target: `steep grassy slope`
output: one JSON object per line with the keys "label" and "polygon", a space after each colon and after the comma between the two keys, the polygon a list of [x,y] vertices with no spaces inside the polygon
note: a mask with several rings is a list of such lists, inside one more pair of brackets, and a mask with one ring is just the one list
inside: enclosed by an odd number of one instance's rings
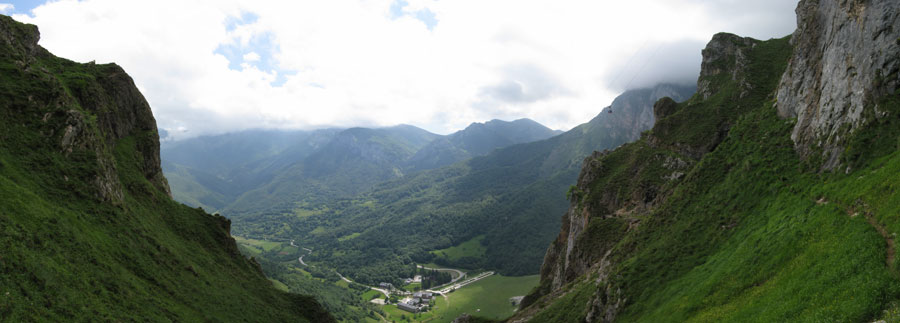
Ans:
{"label": "steep grassy slope", "polygon": [[[721,34],[714,37],[705,51],[697,96],[678,105],[660,101],[655,111],[663,117],[642,140],[586,161],[559,236],[546,253],[540,286],[524,301],[526,306],[510,321],[632,321],[655,322],[707,321],[868,321],[895,314],[900,287],[894,238],[900,225],[897,209],[900,157],[900,95],[896,73],[884,73],[863,107],[849,108],[865,111],[840,152],[840,172],[821,172],[823,164],[834,165],[834,161],[817,158],[802,158],[792,137],[797,121],[779,118],[774,97],[789,60],[797,65],[797,56],[816,55],[809,52],[794,52],[786,39],[762,42]],[[869,4],[878,17],[897,17],[897,3],[879,0]],[[827,8],[839,6],[833,1],[801,1],[800,6]],[[794,42],[805,42],[808,35],[797,33]],[[887,56],[896,62],[896,51],[882,51]],[[825,15],[820,15],[806,19],[832,19]],[[794,89],[806,93],[821,89]]]}
{"label": "steep grassy slope", "polygon": [[0,16],[0,245],[0,318],[12,321],[326,321],[333,319],[310,297],[279,292],[264,278],[255,264],[241,256],[229,232],[229,220],[186,207],[172,200],[160,167],[158,135],[150,109],[125,72],[116,65],[79,64],[56,57],[37,45],[38,35],[36,27],[15,22],[10,17]]}

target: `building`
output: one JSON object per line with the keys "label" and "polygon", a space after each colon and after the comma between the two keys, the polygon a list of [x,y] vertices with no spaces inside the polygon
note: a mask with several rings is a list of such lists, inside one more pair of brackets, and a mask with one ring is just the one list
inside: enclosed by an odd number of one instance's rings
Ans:
{"label": "building", "polygon": [[382,288],[384,288],[389,290],[393,289],[393,285],[390,283],[383,282],[378,285]]}
{"label": "building", "polygon": [[405,284],[418,283],[420,283],[422,278],[422,276],[421,275],[417,275],[412,278],[406,278],[404,281]]}
{"label": "building", "polygon": [[413,313],[417,313],[419,312],[419,308],[415,306],[408,304],[404,302],[399,302],[397,305],[399,309],[407,311]]}
{"label": "building", "polygon": [[433,294],[430,292],[417,292],[413,294],[413,297],[416,298],[427,300],[429,300],[433,298]]}

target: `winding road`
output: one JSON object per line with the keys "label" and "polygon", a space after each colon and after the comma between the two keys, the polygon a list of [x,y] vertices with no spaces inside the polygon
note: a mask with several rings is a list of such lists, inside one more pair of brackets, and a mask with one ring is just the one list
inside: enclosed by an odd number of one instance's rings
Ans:
{"label": "winding road", "polygon": [[456,269],[444,268],[432,268],[426,267],[419,265],[417,265],[418,268],[428,270],[434,270],[448,272],[446,271],[457,273],[456,277],[452,279],[450,283],[453,283],[464,277],[465,277],[466,273]]}
{"label": "winding road", "polygon": [[[426,290],[428,291],[442,295],[449,304],[449,300],[445,294],[481,279],[494,274],[494,272],[487,272],[480,274],[474,278],[468,279],[458,284],[453,284],[466,276],[465,272],[456,269],[446,268],[433,268],[417,265],[417,267],[421,269],[455,273],[456,277],[452,279],[449,283],[443,285],[444,288],[437,290]],[[301,265],[306,266],[310,266],[303,261],[303,257],[310,254],[312,250],[308,248],[300,247],[294,244],[294,240],[290,241],[291,246],[300,248],[306,251],[307,254],[299,257],[298,260]],[[388,297],[390,297],[390,291],[388,290],[371,286],[363,285],[372,290],[378,291]],[[355,283],[336,271],[335,272],[342,280],[348,283]]]}

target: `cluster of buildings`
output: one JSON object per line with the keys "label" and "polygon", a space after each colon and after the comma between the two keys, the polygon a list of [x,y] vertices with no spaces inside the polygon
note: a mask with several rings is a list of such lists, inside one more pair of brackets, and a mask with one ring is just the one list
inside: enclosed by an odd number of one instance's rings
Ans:
{"label": "cluster of buildings", "polygon": [[422,279],[422,277],[421,275],[417,275],[412,278],[406,278],[404,281],[405,284],[417,283],[421,283]]}
{"label": "cluster of buildings", "polygon": [[401,301],[397,304],[398,308],[412,313],[416,313],[420,312],[423,308],[429,305],[429,302],[434,298],[434,294],[430,292],[417,292],[413,294],[412,293],[412,297],[405,299]]}

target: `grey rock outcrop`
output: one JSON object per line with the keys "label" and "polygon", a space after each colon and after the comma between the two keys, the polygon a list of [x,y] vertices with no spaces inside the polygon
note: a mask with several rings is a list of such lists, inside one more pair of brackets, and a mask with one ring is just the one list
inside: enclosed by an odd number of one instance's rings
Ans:
{"label": "grey rock outcrop", "polygon": [[[54,129],[43,134],[58,141],[62,154],[70,158],[94,158],[95,169],[90,180],[95,190],[94,195],[100,200],[118,205],[124,202],[124,190],[116,169],[115,150],[119,141],[127,137],[135,137],[136,153],[135,159],[141,161],[140,170],[144,177],[158,189],[171,195],[167,181],[162,173],[156,124],[149,105],[130,78],[121,67],[114,64],[99,65],[94,63],[80,64],[68,62],[69,67],[80,72],[79,81],[63,81],[62,72],[39,64],[41,59],[53,58],[52,54],[37,44],[41,36],[36,26],[17,23],[9,17],[0,15],[0,44],[16,63],[19,71],[40,81],[50,94],[42,96],[28,95],[27,106],[12,106],[19,109],[31,108],[41,112],[40,122]],[[90,154],[73,154],[73,152],[90,152]]]}
{"label": "grey rock outcrop", "polygon": [[806,0],[800,2],[796,11],[798,27],[791,40],[795,50],[777,91],[778,113],[783,118],[797,118],[797,123],[792,133],[792,138],[799,154],[806,159],[820,153],[824,161],[822,168],[828,170],[836,168],[847,138],[855,130],[870,120],[866,120],[864,110],[870,108],[872,100],[894,91],[898,87],[897,75],[900,64],[900,2],[893,0],[844,0],[840,1]]}
{"label": "grey rock outcrop", "polygon": [[750,90],[745,87],[749,86],[746,80],[742,79],[745,71],[747,60],[746,51],[753,48],[757,41],[751,38],[743,37],[728,33],[717,33],[702,51],[702,60],[697,92],[706,100],[720,90],[718,87],[726,82],[716,82],[714,77],[718,76],[724,73],[728,73],[727,77],[743,86],[743,94]]}

